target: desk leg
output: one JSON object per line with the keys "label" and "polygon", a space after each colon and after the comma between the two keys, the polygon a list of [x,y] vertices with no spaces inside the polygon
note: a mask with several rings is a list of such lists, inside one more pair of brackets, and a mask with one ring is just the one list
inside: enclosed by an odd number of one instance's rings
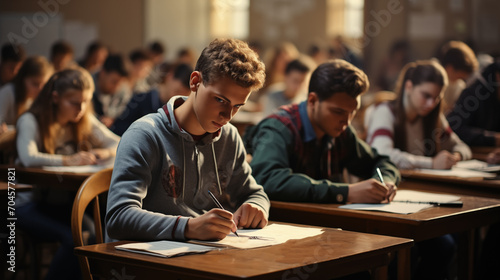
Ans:
{"label": "desk leg", "polygon": [[398,253],[398,258],[397,269],[398,279],[401,280],[410,280],[411,278],[411,256],[410,252],[411,248],[406,248],[408,249],[401,249]]}
{"label": "desk leg", "polygon": [[474,252],[474,243],[475,229],[473,229],[468,231],[462,232],[457,236],[459,236],[458,245],[458,280],[467,279],[473,280]]}
{"label": "desk leg", "polygon": [[371,279],[374,280],[387,280],[388,278],[388,266],[383,266],[381,267],[376,268],[372,271],[372,275]]}

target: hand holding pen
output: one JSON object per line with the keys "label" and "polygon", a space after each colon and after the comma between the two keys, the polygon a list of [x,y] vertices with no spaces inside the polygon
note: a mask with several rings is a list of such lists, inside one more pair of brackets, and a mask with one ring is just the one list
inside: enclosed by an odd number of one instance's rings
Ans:
{"label": "hand holding pen", "polygon": [[391,202],[394,198],[396,194],[397,188],[393,183],[390,183],[386,184],[381,173],[380,168],[377,168],[376,171],[380,180],[380,182],[388,188],[388,194],[386,200],[381,203],[387,202],[385,203]]}

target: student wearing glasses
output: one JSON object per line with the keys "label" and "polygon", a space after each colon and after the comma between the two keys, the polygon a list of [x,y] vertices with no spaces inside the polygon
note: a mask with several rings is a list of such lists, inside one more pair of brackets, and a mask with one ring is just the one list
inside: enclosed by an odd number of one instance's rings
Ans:
{"label": "student wearing glasses", "polygon": [[420,168],[449,169],[459,161],[471,159],[471,150],[451,129],[442,111],[442,98],[448,83],[448,78],[444,68],[434,60],[411,62],[405,66],[400,74],[396,88],[397,99],[393,101],[379,104],[373,111],[365,124],[368,130],[367,141],[372,147],[376,148],[379,153],[387,155],[399,168],[406,169]]}

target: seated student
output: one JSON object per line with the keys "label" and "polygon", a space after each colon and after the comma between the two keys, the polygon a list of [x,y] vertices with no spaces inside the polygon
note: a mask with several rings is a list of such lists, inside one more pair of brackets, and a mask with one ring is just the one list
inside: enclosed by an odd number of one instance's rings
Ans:
{"label": "seated student", "polygon": [[16,75],[20,68],[26,56],[24,49],[22,46],[9,43],[3,45],[1,49],[0,66],[0,87],[12,81]]}
{"label": "seated student", "polygon": [[[254,176],[258,183],[263,185],[270,198],[275,200],[286,201],[328,203],[378,203],[391,201],[395,195],[396,185],[400,179],[400,174],[387,157],[379,155],[357,136],[349,124],[360,105],[360,95],[368,90],[369,84],[367,76],[360,70],[344,60],[333,60],[320,65],[311,75],[307,100],[301,103],[281,107],[276,114],[269,116],[244,134],[247,151],[253,156],[251,163]],[[343,183],[342,176],[344,168],[364,180],[353,184]],[[376,168],[381,169],[386,185],[382,184],[378,179]]]}
{"label": "seated student", "polygon": [[25,60],[13,81],[13,82],[7,84],[0,89],[0,124],[15,125],[18,117],[27,110],[28,110],[33,102],[40,92],[43,86],[53,72],[52,68],[48,61],[43,56],[32,56]]}
{"label": "seated student", "polygon": [[126,79],[129,75],[129,71],[127,62],[121,55],[113,54],[107,57],[101,70],[93,75],[95,87],[95,91],[92,100],[94,109],[98,119],[108,127],[110,127],[114,121],[124,110],[133,95],[131,89],[128,85]]}
{"label": "seated student", "polygon": [[133,92],[136,93],[144,93],[150,90],[150,87],[146,79],[150,73],[153,66],[153,62],[152,58],[146,50],[138,49],[131,52],[129,56],[132,66],[129,75],[129,82]]}
{"label": "seated student", "polygon": [[165,59],[166,49],[164,45],[161,41],[152,41],[148,46],[147,50],[151,58],[153,63],[153,67],[149,74],[146,78],[146,81],[149,87],[152,88],[156,87],[163,80],[163,76],[160,68],[164,63]]}
{"label": "seated student", "polygon": [[474,72],[478,70],[479,64],[473,50],[466,44],[460,41],[450,41],[442,47],[439,59],[441,64],[446,71],[449,80],[449,84],[444,93],[443,107],[443,111],[446,116],[453,108],[457,99],[466,86],[466,81],[470,79]]}
{"label": "seated student", "polygon": [[[95,164],[99,158],[104,160],[114,155],[119,138],[111,132],[94,117],[91,108],[91,101],[93,90],[93,81],[89,73],[83,69],[72,69],[59,72],[53,75],[44,87],[28,112],[22,115],[17,122],[17,147],[20,163],[25,166],[55,166],[66,165],[70,166]],[[70,219],[74,193],[65,193],[61,190],[52,192],[49,187],[48,192],[25,192],[17,194],[16,201],[17,226],[40,241],[58,241],[60,245],[52,260],[46,279],[81,279],[78,261],[73,252],[74,248],[71,230]]]}
{"label": "seated student", "polygon": [[146,93],[140,94],[135,94],[120,117],[116,118],[113,124],[110,128],[114,133],[121,136],[133,122],[145,115],[155,112],[172,97],[178,95],[188,96],[190,92],[189,81],[190,83],[190,76],[193,70],[189,64],[182,64],[173,66],[173,69],[167,70],[171,66],[164,64],[162,73],[163,75],[163,80],[157,87]]}
{"label": "seated student", "polygon": [[109,48],[100,42],[96,41],[88,45],[84,58],[80,62],[79,60],[79,65],[89,71],[93,75],[99,71],[100,71],[109,53]]}
{"label": "seated student", "polygon": [[[244,42],[233,39],[215,39],[203,50],[191,75],[190,82],[191,94],[187,97],[179,96],[173,98],[155,114],[150,114],[133,123],[123,136],[118,149],[108,197],[106,220],[107,234],[111,239],[150,240],[222,239],[239,227],[250,228],[261,228],[266,226],[270,202],[262,187],[256,183],[251,174],[251,170],[245,160],[246,156],[242,141],[236,128],[228,123],[248,98],[252,90],[258,89],[264,82],[264,66],[253,51]],[[226,210],[219,209],[209,197],[208,190],[214,193]]]}
{"label": "seated student", "polygon": [[400,74],[396,89],[397,99],[393,101],[380,104],[375,107],[367,124],[367,141],[382,154],[387,155],[400,168],[405,169],[420,168],[449,169],[459,161],[471,159],[471,152],[468,146],[460,140],[458,136],[452,131],[442,112],[441,101],[448,82],[446,73],[441,65],[434,60],[412,62],[407,64]]}
{"label": "seated student", "polygon": [[311,70],[309,66],[301,59],[296,59],[289,62],[285,69],[284,84],[284,89],[271,92],[263,97],[264,116],[268,116],[281,106],[299,102],[306,98],[306,88],[305,88],[307,77]]}
{"label": "seated student", "polygon": [[54,43],[51,48],[50,59],[56,73],[57,72],[75,66],[75,62],[73,60],[74,54],[73,47],[67,42],[63,41],[59,41]]}
{"label": "seated student", "polygon": [[462,92],[453,110],[447,117],[451,127],[469,146],[477,146],[500,147],[500,61],[487,66],[480,78]]}

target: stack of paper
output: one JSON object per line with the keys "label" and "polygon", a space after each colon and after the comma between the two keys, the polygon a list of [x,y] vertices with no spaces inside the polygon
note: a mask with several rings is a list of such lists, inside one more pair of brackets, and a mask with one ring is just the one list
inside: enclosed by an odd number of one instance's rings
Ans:
{"label": "stack of paper", "polygon": [[461,161],[456,164],[455,167],[457,168],[473,170],[485,172],[496,172],[500,171],[500,165],[495,165],[489,164],[486,162],[477,160],[473,160]]}
{"label": "stack of paper", "polygon": [[189,254],[198,253],[202,253],[210,251],[216,249],[215,247],[206,246],[182,242],[170,241],[153,241],[155,242],[136,243],[132,243],[121,245],[115,246],[116,249],[120,250],[133,252],[147,254],[155,256],[164,257],[171,257]]}

